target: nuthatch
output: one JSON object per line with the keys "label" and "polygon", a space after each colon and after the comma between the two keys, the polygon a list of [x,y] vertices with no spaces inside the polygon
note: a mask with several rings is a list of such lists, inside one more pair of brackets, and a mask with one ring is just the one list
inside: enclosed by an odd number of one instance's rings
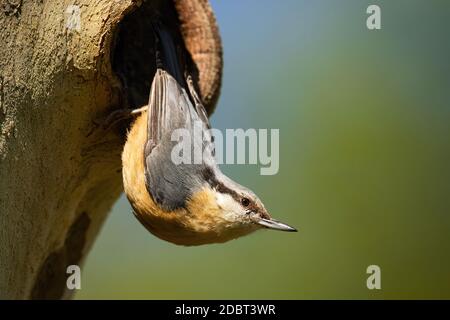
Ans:
{"label": "nuthatch", "polygon": [[[250,190],[238,184],[223,174],[216,163],[214,156],[213,140],[208,130],[210,126],[206,113],[190,77],[175,46],[172,36],[163,26],[155,27],[158,51],[157,70],[152,83],[148,107],[135,120],[128,134],[122,156],[124,189],[136,217],[151,233],[164,240],[181,245],[198,245],[210,243],[221,243],[250,233],[261,228],[265,228],[286,231],[296,231],[295,229],[271,218],[259,198]],[[176,142],[171,139],[172,131],[180,128],[187,129],[192,135],[192,145],[200,145],[206,151],[200,164],[175,164],[170,157]],[[203,135],[209,138],[205,144],[204,137],[193,134],[195,122],[202,123]]]}

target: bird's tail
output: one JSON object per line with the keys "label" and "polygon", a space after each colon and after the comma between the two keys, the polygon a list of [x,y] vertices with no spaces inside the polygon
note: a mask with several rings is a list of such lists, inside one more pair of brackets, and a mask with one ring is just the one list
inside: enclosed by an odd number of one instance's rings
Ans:
{"label": "bird's tail", "polygon": [[185,81],[184,74],[184,67],[185,63],[183,57],[183,49],[178,46],[176,46],[175,37],[167,27],[163,25],[163,23],[158,21],[153,23],[153,29],[155,37],[156,49],[156,63],[157,69],[160,69],[164,70],[173,76],[181,86],[184,86]]}

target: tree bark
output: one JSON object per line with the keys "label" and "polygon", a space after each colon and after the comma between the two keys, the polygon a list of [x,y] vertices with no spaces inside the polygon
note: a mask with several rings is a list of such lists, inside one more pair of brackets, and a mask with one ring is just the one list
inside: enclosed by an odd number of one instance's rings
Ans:
{"label": "tree bark", "polygon": [[0,299],[16,299],[69,298],[72,292],[66,289],[66,266],[82,263],[110,209],[122,191],[120,156],[124,142],[125,125],[106,131],[95,123],[116,109],[138,107],[147,103],[150,84],[155,66],[153,39],[150,22],[155,16],[162,17],[178,31],[197,69],[196,82],[209,113],[213,110],[219,92],[222,66],[222,51],[217,27],[207,0],[142,1],[76,0],[71,3],[60,0],[39,1],[25,0],[3,0],[0,9],[0,223]]}

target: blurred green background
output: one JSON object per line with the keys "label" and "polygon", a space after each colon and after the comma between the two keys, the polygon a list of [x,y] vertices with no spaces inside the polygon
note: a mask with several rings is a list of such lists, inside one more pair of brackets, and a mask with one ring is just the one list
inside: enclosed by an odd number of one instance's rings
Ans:
{"label": "blurred green background", "polygon": [[[254,190],[262,199],[273,216],[299,228],[298,234],[262,231],[225,244],[196,247],[179,247],[158,239],[147,232],[134,217],[124,196],[116,204],[83,268],[82,288],[75,297],[80,299],[129,298],[145,299],[212,298],[222,299],[387,298],[450,298],[450,41],[449,37],[450,1],[380,1],[216,0],[212,2],[223,39],[225,65],[221,98],[211,123],[217,128],[280,128],[280,170],[276,176],[260,176],[257,165],[223,165],[223,170],[233,178]],[[366,28],[366,9],[369,4],[378,4],[382,11],[382,30],[370,31]],[[380,265],[382,290],[368,290],[366,268],[372,264]]]}

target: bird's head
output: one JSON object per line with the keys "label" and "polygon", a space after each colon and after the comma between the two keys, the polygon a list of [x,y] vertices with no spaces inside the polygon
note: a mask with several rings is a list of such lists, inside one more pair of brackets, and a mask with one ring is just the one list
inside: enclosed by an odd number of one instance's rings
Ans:
{"label": "bird's head", "polygon": [[196,224],[197,232],[212,235],[212,237],[204,237],[205,242],[224,242],[250,233],[259,229],[268,229],[293,232],[298,230],[272,218],[257,195],[247,188],[235,182],[217,170],[213,174],[209,173],[203,188],[193,196],[189,202],[190,211],[197,217],[191,221],[200,221]]}
{"label": "bird's head", "polygon": [[221,211],[224,218],[229,221],[234,221],[236,224],[246,226],[252,229],[256,229],[263,228],[284,231],[297,231],[296,229],[291,227],[272,218],[257,195],[247,188],[227,178],[227,180],[229,187],[224,184],[215,189],[215,193],[217,204],[222,210]]}

